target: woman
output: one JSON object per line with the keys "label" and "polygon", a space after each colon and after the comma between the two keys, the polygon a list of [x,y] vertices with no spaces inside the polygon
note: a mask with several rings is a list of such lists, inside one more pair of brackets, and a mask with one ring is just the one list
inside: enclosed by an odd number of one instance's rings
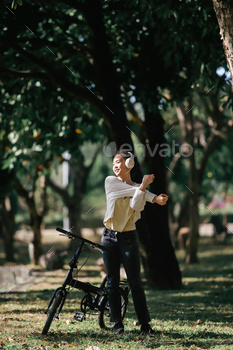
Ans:
{"label": "woman", "polygon": [[120,271],[120,264],[123,263],[131,290],[135,309],[141,329],[141,333],[146,334],[153,334],[155,333],[149,324],[150,318],[146,302],[145,294],[142,285],[140,275],[140,261],[135,222],[141,217],[140,213],[144,208],[146,201],[153,203],[157,203],[160,205],[165,205],[169,197],[164,194],[156,195],[146,190],[147,186],[153,182],[155,178],[153,174],[144,176],[141,184],[134,183],[131,178],[130,171],[134,165],[134,156],[129,152],[120,152],[116,153],[113,160],[113,170],[116,176],[108,176],[105,181],[105,188],[107,203],[107,208],[104,220],[105,227],[101,241],[105,248],[103,255],[104,263],[106,268],[108,280],[107,288],[111,313],[111,321],[115,323],[112,332],[119,333],[124,333],[124,326],[121,319],[121,299],[119,291]]}

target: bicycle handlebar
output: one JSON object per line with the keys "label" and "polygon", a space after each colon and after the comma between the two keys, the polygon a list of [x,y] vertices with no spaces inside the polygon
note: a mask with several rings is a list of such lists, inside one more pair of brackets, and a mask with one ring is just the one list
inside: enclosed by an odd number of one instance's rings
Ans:
{"label": "bicycle handlebar", "polygon": [[97,248],[102,250],[106,250],[104,249],[106,248],[101,245],[97,243],[95,243],[82,237],[78,235],[76,235],[74,234],[69,231],[67,231],[61,228],[56,228],[56,230],[62,233],[68,237],[69,238],[75,238],[80,240],[86,243],[91,245],[93,248]]}

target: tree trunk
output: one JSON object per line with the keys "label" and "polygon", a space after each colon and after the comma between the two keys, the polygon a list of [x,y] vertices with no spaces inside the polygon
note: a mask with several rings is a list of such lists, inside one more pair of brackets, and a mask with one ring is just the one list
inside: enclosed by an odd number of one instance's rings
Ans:
{"label": "tree trunk", "polygon": [[223,41],[223,47],[226,58],[229,68],[231,75],[232,81],[233,79],[233,5],[232,0],[213,0],[213,5],[219,25],[221,38]]}
{"label": "tree trunk", "polygon": [[33,236],[30,258],[32,263],[36,265],[38,264],[39,258],[43,253],[42,245],[41,240],[41,236],[42,238],[41,232],[42,216],[38,215],[35,209],[35,206],[34,206],[30,208],[29,209],[31,225],[31,228],[33,232]]}
{"label": "tree trunk", "polygon": [[[84,188],[80,188],[80,183],[82,175],[81,171],[80,173],[79,173],[78,169],[72,169],[72,171],[70,166],[70,170],[74,173],[75,173],[79,174],[79,177],[75,183],[76,175],[75,177],[74,175],[74,182],[75,182],[73,185],[75,189],[73,196],[69,195],[68,190],[68,185],[65,189],[59,186],[52,181],[49,176],[46,177],[46,181],[47,185],[51,187],[53,191],[59,194],[64,204],[67,208],[68,209],[69,225],[69,229],[71,229],[72,233],[79,235],[81,235],[81,227],[80,223],[81,213],[81,203],[83,198]],[[72,239],[69,246],[69,250],[73,250],[73,244]]]}
{"label": "tree trunk", "polygon": [[[181,276],[169,235],[168,218],[168,214],[167,207],[161,207],[156,204],[148,204],[142,215],[142,220],[139,220],[137,224],[142,260],[147,277],[150,283],[159,288],[180,288],[181,284]],[[106,106],[111,109],[113,113],[109,113],[109,118],[105,117],[105,121],[108,131],[109,139],[116,142],[118,148],[124,144],[133,145],[124,108],[120,94],[120,88],[113,65],[105,30],[100,1],[95,1],[89,0],[84,3],[88,6],[85,15],[88,21],[93,38],[92,42],[94,54],[94,66],[102,84],[101,88]],[[156,174],[157,181],[155,181],[155,185],[151,187],[152,192],[156,189],[155,193],[162,192],[166,193],[165,168],[164,161],[160,156],[153,159],[148,159],[149,172]],[[155,143],[164,143],[162,118],[159,116],[152,116],[148,125],[148,132],[152,148]],[[142,181],[142,175],[141,170],[136,160],[136,165],[132,174],[135,181]],[[163,142],[158,142],[160,138]]]}
{"label": "tree trunk", "polygon": [[[139,235],[139,240],[141,244],[141,255],[146,274],[150,283],[155,286],[161,289],[178,289],[182,286],[181,275],[173,247],[170,238],[168,220],[168,205],[164,206],[161,206],[155,203],[154,205],[148,203],[145,210],[142,215],[143,220],[138,221],[137,228]],[[150,191],[156,194],[167,193],[167,189],[166,174],[163,154],[162,154],[160,145],[164,143],[165,143],[163,128],[163,120],[160,114],[156,114],[146,111],[145,115],[146,121],[147,134],[150,141],[147,145],[148,147],[153,152],[157,144],[159,147],[156,152],[152,153],[146,152],[146,163],[148,166],[148,173],[155,173],[155,181],[151,184]]]}
{"label": "tree trunk", "polygon": [[5,258],[7,262],[15,262],[13,248],[15,229],[15,214],[13,210],[12,209],[9,196],[4,200],[8,202],[7,208],[5,202],[1,204],[1,213],[0,215],[2,223],[3,234],[4,238],[4,242]]}
{"label": "tree trunk", "polygon": [[[39,256],[43,254],[43,252],[41,240],[41,227],[43,216],[43,212],[40,213],[42,214],[38,214],[35,202],[33,197],[29,196],[28,192],[26,191],[18,179],[17,178],[14,182],[15,188],[19,195],[20,196],[24,199],[28,207],[29,212],[30,216],[30,225],[33,232],[33,240],[29,246],[29,252],[30,258],[32,263],[36,265],[38,264]],[[33,180],[36,181],[36,179]],[[43,191],[45,190],[44,188]]]}
{"label": "tree trunk", "polygon": [[186,123],[185,125],[187,138],[188,143],[190,144],[193,150],[188,158],[189,166],[189,189],[188,187],[189,195],[189,208],[188,206],[189,214],[189,227],[190,229],[186,246],[186,257],[185,259],[186,263],[195,263],[198,261],[197,256],[198,247],[199,229],[199,211],[198,207],[199,189],[199,182],[198,171],[196,167],[195,160],[195,146],[194,141],[195,127],[194,118],[192,112],[189,107],[193,105],[192,97],[187,105],[188,110],[185,115]]}
{"label": "tree trunk", "polygon": [[179,230],[182,227],[187,227],[185,226],[189,225],[189,209],[188,211],[189,205],[189,193],[186,195],[181,206],[180,212],[178,218],[178,226],[176,232],[177,235]]}
{"label": "tree trunk", "polygon": [[103,20],[102,5],[99,0],[85,0],[85,14],[90,30],[90,34],[91,48],[93,52],[93,65],[100,84],[98,87],[100,89],[108,114],[103,115],[110,141],[115,141],[117,145],[117,148],[126,143],[132,145],[132,140],[130,134],[128,122],[126,116],[125,109],[123,105],[120,93],[120,88],[115,69],[114,69],[105,28]]}
{"label": "tree trunk", "polygon": [[198,204],[199,192],[198,175],[197,170],[195,167],[195,155],[193,150],[193,154],[189,158],[190,167],[189,180],[189,225],[190,229],[187,242],[186,249],[186,254],[185,263],[195,263],[198,261],[197,254],[198,249],[199,227],[199,213]]}
{"label": "tree trunk", "polygon": [[[202,157],[197,165],[195,170],[194,158],[189,162],[190,170],[193,169],[193,176],[195,171],[195,179],[192,179],[190,173],[189,182],[189,187],[196,194],[199,191],[195,188],[200,189],[201,184],[203,177],[205,169],[207,163],[209,158],[216,148],[220,145],[221,141],[221,136],[211,133],[208,138],[206,146],[203,151]],[[176,231],[176,235],[181,227],[184,227],[190,225],[190,220],[193,218],[189,218],[190,213],[196,212],[193,206],[194,202],[198,203],[198,199],[192,200],[195,202],[190,201],[190,196],[192,192],[188,192],[182,204],[179,215],[178,220],[178,226]],[[194,146],[193,135],[186,129],[185,120],[185,115],[184,108],[180,106],[176,106],[177,115],[179,120],[183,138],[183,142],[192,144],[194,150]],[[212,119],[216,121],[216,131],[221,130],[222,124],[223,114],[219,110],[217,102],[218,98],[217,95],[214,95],[213,102],[213,106]],[[187,111],[189,110],[192,104],[188,104],[190,105],[186,106]],[[211,111],[207,108],[207,112],[211,115]],[[192,121],[192,125],[190,127],[192,131],[194,122]]]}

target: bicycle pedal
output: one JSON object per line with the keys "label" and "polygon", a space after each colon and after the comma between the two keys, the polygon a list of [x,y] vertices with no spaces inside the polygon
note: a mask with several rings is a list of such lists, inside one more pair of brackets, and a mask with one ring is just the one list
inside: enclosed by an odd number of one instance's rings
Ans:
{"label": "bicycle pedal", "polygon": [[82,312],[77,311],[74,316],[74,320],[81,322],[85,320],[86,319],[86,315]]}

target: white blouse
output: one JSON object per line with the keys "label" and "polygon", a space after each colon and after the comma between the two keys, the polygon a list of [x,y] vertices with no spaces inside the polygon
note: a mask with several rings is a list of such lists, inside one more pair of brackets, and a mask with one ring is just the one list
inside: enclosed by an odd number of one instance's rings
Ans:
{"label": "white blouse", "polygon": [[135,224],[137,220],[141,218],[140,212],[144,209],[146,202],[147,201],[152,203],[154,198],[156,195],[148,191],[149,190],[143,191],[139,190],[140,184],[136,183],[135,185],[129,185],[125,183],[120,180],[115,176],[108,176],[105,180],[105,187],[107,207],[103,223],[108,228],[120,232],[133,230],[136,228]]}

